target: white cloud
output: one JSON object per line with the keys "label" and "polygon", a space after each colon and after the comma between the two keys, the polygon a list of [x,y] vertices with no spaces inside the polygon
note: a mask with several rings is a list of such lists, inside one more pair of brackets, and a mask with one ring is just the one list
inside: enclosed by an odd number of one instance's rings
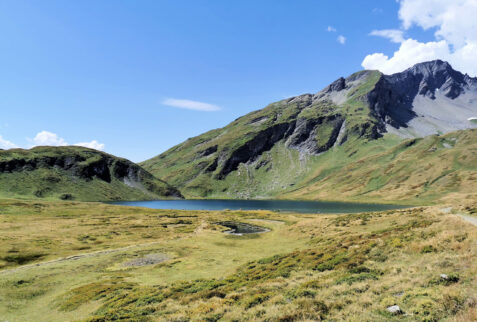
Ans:
{"label": "white cloud", "polygon": [[76,146],[80,146],[84,147],[98,150],[103,151],[105,146],[106,145],[95,140],[90,141],[92,142],[85,142],[73,144]]}
{"label": "white cloud", "polygon": [[[56,134],[51,132],[45,131],[40,131],[31,141],[33,142],[33,146],[64,146],[69,145],[65,140]],[[93,140],[89,142],[83,142],[72,144],[76,146],[81,146],[89,148],[103,151],[106,144],[100,143],[96,140]]]}
{"label": "white cloud", "polygon": [[386,74],[390,74],[402,71],[411,66],[420,62],[432,60],[438,58],[446,60],[450,57],[449,49],[445,41],[421,43],[413,39],[406,39],[401,45],[398,51],[397,50],[391,58],[381,53],[376,53],[365,57],[362,63],[362,66],[367,69],[378,70]]}
{"label": "white cloud", "polygon": [[218,106],[212,104],[196,101],[184,99],[180,99],[168,98],[163,101],[162,104],[173,107],[186,109],[202,111],[206,111],[208,112],[221,110],[222,109]]}
{"label": "white cloud", "polygon": [[63,146],[67,145],[67,142],[56,134],[51,132],[45,131],[41,131],[33,138],[33,142],[35,146]]}
{"label": "white cloud", "polygon": [[373,30],[369,35],[382,37],[387,38],[391,41],[396,43],[400,43],[404,42],[403,31],[395,29],[386,29],[384,30]]}
{"label": "white cloud", "polygon": [[341,44],[344,45],[346,42],[346,37],[342,36],[344,35],[340,35],[337,37],[337,41]]}
{"label": "white cloud", "polygon": [[337,31],[336,28],[332,27],[333,26],[328,26],[326,30],[329,32],[336,32]]}
{"label": "white cloud", "polygon": [[0,135],[0,148],[3,149],[7,149],[16,148],[19,147],[12,142],[5,139]]}
{"label": "white cloud", "polygon": [[402,42],[400,47],[391,58],[381,53],[376,53],[366,56],[361,65],[367,69],[378,69],[386,73],[398,72],[415,64],[426,60],[441,59],[449,61],[453,67],[460,71],[468,73],[473,76],[477,76],[477,64],[475,63],[477,55],[477,13],[477,1],[473,0],[400,0],[399,17],[402,23],[402,27],[407,30],[414,26],[427,30],[431,28],[436,28],[435,41],[423,42],[412,39],[407,39]]}

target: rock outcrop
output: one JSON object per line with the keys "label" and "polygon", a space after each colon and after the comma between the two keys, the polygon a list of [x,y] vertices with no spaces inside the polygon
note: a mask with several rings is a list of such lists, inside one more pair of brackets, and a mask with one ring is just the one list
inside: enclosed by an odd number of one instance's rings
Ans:
{"label": "rock outcrop", "polygon": [[[191,139],[142,164],[153,173],[180,187],[186,185],[204,195],[215,189],[213,180],[223,180],[236,171],[238,175],[253,178],[255,170],[268,172],[278,163],[283,163],[278,158],[292,158],[291,154],[299,152],[299,159],[304,160],[351,141],[359,145],[391,133],[404,138],[414,138],[477,127],[471,119],[477,117],[477,80],[454,70],[448,63],[438,60],[418,64],[400,73],[384,75],[378,71],[360,71],[345,78],[341,77],[315,94],[305,94],[285,99],[271,104],[264,108],[240,117],[223,128],[217,129]],[[278,146],[287,149],[290,153],[272,156],[268,153]],[[281,180],[269,177],[273,184]],[[246,166],[239,175],[240,165]],[[293,171],[301,172],[300,167]]]}
{"label": "rock outcrop", "polygon": [[[138,165],[128,160],[116,157],[96,150],[80,147],[70,147],[37,147],[29,150],[17,149],[0,151],[0,183],[4,179],[23,176],[34,177],[38,176],[45,186],[53,186],[45,189],[36,190],[34,194],[38,197],[42,197],[46,191],[50,194],[54,193],[54,186],[61,182],[90,182],[93,186],[96,179],[108,184],[119,183],[133,190],[137,190],[150,198],[154,196],[161,197],[182,197],[180,192],[165,182],[156,178],[150,173]],[[60,199],[73,199],[78,192],[69,192],[60,194]],[[118,196],[114,199],[121,198],[128,199],[127,195],[123,197]],[[82,190],[84,185],[78,185]],[[24,186],[30,184],[26,181]],[[128,189],[124,189],[126,194]]]}

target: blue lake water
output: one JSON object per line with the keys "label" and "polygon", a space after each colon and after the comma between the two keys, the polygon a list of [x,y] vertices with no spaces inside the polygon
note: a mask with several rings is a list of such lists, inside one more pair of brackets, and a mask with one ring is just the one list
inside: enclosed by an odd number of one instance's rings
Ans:
{"label": "blue lake water", "polygon": [[130,206],[134,206],[158,209],[195,210],[266,210],[287,212],[310,213],[352,213],[387,210],[405,208],[405,206],[395,205],[373,204],[338,202],[314,201],[267,200],[234,200],[204,199],[202,200],[165,200],[143,201],[129,201],[111,202],[112,204]]}

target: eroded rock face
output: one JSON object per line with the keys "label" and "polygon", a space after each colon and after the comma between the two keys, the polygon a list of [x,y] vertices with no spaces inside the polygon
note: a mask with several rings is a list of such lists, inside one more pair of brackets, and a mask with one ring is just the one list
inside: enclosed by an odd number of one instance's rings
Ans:
{"label": "eroded rock face", "polygon": [[[303,118],[297,120],[295,130],[290,136],[287,141],[287,146],[298,150],[301,152],[311,154],[317,154],[326,151],[334,145],[338,137],[339,132],[344,121],[344,118],[340,115],[333,115],[328,117],[323,117],[315,119],[307,119]],[[330,133],[326,133],[322,138],[318,133],[319,127],[326,127],[330,128]]]}
{"label": "eroded rock face", "polygon": [[326,91],[329,92],[336,91],[340,91],[344,89],[346,85],[346,82],[344,78],[342,77],[339,78],[339,79],[335,81],[331,84],[328,87]]}
{"label": "eroded rock face", "polygon": [[[461,129],[463,125],[451,123],[462,123],[458,120],[453,120],[453,115],[448,112],[455,108],[455,113],[459,115],[459,107],[466,104],[477,109],[471,98],[460,102],[452,102],[467,92],[474,93],[472,97],[477,96],[477,80],[454,70],[448,63],[440,60],[437,60],[418,64],[402,72],[391,75],[382,75],[374,89],[367,94],[366,99],[370,108],[380,123],[380,131],[385,133],[386,123],[397,129],[402,127],[406,128],[415,117],[428,118],[430,123],[433,123],[433,119],[442,121],[434,126],[443,133],[453,130]],[[419,136],[421,130],[417,127],[414,134]],[[443,118],[444,114],[448,114],[448,119]],[[430,100],[427,104],[425,99]]]}
{"label": "eroded rock face", "polygon": [[198,158],[199,158],[203,157],[208,156],[216,152],[217,152],[218,147],[217,145],[213,145],[213,146],[207,148],[203,150],[198,152]]}
{"label": "eroded rock face", "polygon": [[[445,62],[437,60],[429,62],[418,64],[402,72],[391,75],[384,75],[378,71],[359,71],[346,78],[341,77],[315,94],[305,94],[288,98],[271,104],[264,108],[240,117],[222,129],[217,129],[217,136],[213,137],[210,133],[193,139],[194,145],[187,141],[155,159],[159,164],[166,157],[166,164],[159,173],[169,175],[165,170],[174,167],[188,170],[192,163],[195,171],[185,171],[191,175],[184,179],[176,179],[183,174],[175,176],[178,186],[191,182],[202,174],[217,179],[222,179],[237,169],[241,163],[249,165],[260,159],[263,153],[270,150],[277,144],[284,144],[288,149],[298,150],[302,154],[317,155],[345,142],[355,140],[372,140],[380,138],[386,133],[392,133],[407,139],[477,127],[477,123],[473,123],[472,119],[477,116],[477,79],[461,74]],[[260,161],[253,165],[257,169],[263,168],[272,169],[275,157],[271,157],[264,168],[264,162]],[[145,161],[151,165],[155,161]],[[150,171],[158,171],[151,167]]]}
{"label": "eroded rock face", "polygon": [[226,152],[222,154],[222,166],[220,171],[217,175],[217,179],[222,179],[229,173],[237,169],[237,168],[240,163],[244,163],[255,160],[260,155],[264,152],[269,150],[273,147],[275,143],[289,136],[295,128],[295,122],[288,123],[279,123],[265,129],[257,133],[242,145],[238,148],[227,155]]}
{"label": "eroded rock face", "polygon": [[[95,179],[99,179],[110,184],[114,178],[131,187],[146,191],[157,193],[166,196],[182,197],[179,191],[156,178],[151,174],[136,164],[128,160],[116,157],[102,152],[84,148],[70,147],[39,147],[28,150],[19,150],[15,152],[3,151],[0,160],[0,173],[30,172],[42,169],[51,170],[61,170],[66,171],[69,179],[76,179],[88,181]],[[47,175],[42,178],[51,183],[57,183],[61,178],[55,175]],[[61,199],[72,199],[72,197],[64,195]]]}

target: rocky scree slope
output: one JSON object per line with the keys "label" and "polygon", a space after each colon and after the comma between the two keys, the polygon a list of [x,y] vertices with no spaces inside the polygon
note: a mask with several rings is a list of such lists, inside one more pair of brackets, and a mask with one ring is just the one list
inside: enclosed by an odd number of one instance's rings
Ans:
{"label": "rocky scree slope", "polygon": [[[196,197],[266,197],[279,195],[291,185],[297,184],[297,178],[312,174],[317,165],[312,162],[323,153],[339,149],[344,145],[360,146],[379,139],[383,148],[409,137],[416,137],[474,127],[468,118],[477,114],[477,105],[472,101],[477,92],[477,81],[452,69],[449,64],[441,61],[433,61],[417,65],[401,73],[390,75],[384,75],[377,71],[360,71],[346,78],[340,78],[316,94],[305,94],[280,101],[239,118],[223,128],[214,130],[188,140],[155,157],[140,164],[150,172],[179,187],[183,193]],[[243,193],[252,184],[256,184],[259,180],[263,183],[261,188],[252,192]],[[389,133],[397,135],[393,140],[387,139]]]}
{"label": "rocky scree slope", "polygon": [[133,162],[104,153],[96,150],[80,147],[67,146],[63,147],[51,147],[43,146],[33,148],[29,150],[17,149],[4,150],[0,151],[0,196],[7,197],[36,197],[40,198],[90,201],[103,200],[118,200],[151,199],[163,197],[182,197],[180,192],[165,182],[157,178]]}

